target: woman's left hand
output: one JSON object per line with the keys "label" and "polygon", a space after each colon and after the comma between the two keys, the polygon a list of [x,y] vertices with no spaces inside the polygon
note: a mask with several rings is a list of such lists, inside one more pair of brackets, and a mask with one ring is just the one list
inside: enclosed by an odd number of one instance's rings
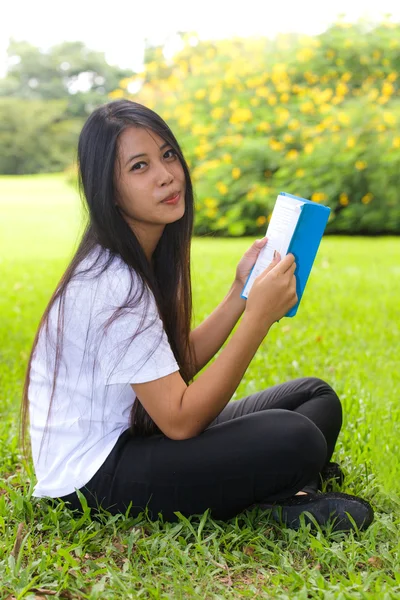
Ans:
{"label": "woman's left hand", "polygon": [[267,241],[267,237],[263,238],[255,241],[249,249],[247,250],[238,264],[236,270],[236,274],[235,281],[242,286],[244,286],[251,271],[257,259],[261,249],[265,246]]}

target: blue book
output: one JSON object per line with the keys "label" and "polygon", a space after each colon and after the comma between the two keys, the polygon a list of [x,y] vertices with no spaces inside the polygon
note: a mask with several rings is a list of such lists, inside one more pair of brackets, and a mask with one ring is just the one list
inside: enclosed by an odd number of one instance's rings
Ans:
{"label": "blue book", "polygon": [[288,312],[285,316],[292,317],[296,314],[328,220],[331,208],[287,193],[281,192],[278,196],[266,233],[268,241],[261,251],[241,293],[242,298],[247,299],[250,290],[255,278],[272,262],[275,249],[279,252],[282,257],[289,253],[294,254],[296,265],[295,278],[296,276],[298,302]]}

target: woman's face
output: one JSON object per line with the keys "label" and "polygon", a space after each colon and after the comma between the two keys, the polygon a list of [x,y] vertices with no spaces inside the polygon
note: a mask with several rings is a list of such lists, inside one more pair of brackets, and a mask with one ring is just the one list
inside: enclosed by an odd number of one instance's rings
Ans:
{"label": "woman's face", "polygon": [[[118,155],[120,167],[116,181],[116,189],[117,193],[116,202],[125,219],[134,231],[146,231],[155,227],[162,230],[166,224],[171,223],[181,218],[185,211],[185,175],[179,159],[172,147],[153,131],[140,127],[133,126],[124,130],[119,137],[118,148]],[[165,200],[179,194],[178,201],[174,204],[167,204]]]}

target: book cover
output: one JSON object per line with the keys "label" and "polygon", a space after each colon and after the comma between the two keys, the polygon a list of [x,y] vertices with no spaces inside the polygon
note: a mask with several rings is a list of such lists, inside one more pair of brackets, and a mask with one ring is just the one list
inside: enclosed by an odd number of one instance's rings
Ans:
{"label": "book cover", "polygon": [[247,299],[249,293],[254,280],[272,261],[275,249],[279,252],[282,257],[289,253],[293,254],[297,265],[295,273],[298,302],[285,316],[292,317],[296,314],[320,244],[330,213],[330,208],[300,197],[283,192],[282,191],[278,196],[266,233],[268,241],[261,251],[241,293],[242,298]]}

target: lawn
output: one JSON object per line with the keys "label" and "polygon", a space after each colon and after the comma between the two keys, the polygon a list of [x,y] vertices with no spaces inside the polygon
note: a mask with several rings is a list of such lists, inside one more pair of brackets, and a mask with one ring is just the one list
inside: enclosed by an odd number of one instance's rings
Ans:
{"label": "lawn", "polygon": [[[105,514],[101,522],[92,520],[88,509],[80,519],[61,505],[53,509],[31,496],[34,480],[31,464],[23,463],[17,441],[17,419],[25,367],[37,324],[49,298],[73,252],[81,231],[81,214],[78,196],[57,176],[0,177],[0,392],[1,396],[0,445],[0,598],[84,598],[215,599],[219,598],[340,599],[387,599],[400,597],[399,541],[400,511],[400,380],[399,357],[400,317],[400,242],[398,238],[324,237],[297,316],[275,325],[260,347],[235,394],[234,399],[298,376],[319,376],[333,385],[342,400],[345,416],[334,459],[342,464],[347,476],[342,490],[369,499],[377,514],[374,522],[365,533],[333,534],[327,529],[312,534],[306,526],[297,532],[277,526],[260,510],[247,511],[226,523],[212,519],[207,513],[187,519],[181,516],[178,523],[151,522],[145,515],[136,519]],[[203,320],[223,298],[230,285],[238,261],[253,239],[214,239],[207,237],[193,239],[192,256],[195,325]]]}

